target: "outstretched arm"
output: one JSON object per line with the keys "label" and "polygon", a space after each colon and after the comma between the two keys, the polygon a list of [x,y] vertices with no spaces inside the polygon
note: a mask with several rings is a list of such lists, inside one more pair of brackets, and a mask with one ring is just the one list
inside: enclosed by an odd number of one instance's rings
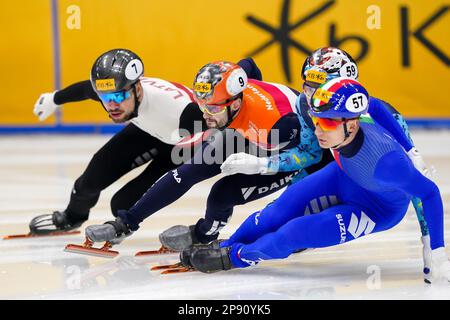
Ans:
{"label": "outstretched arm", "polygon": [[296,137],[287,143],[293,147],[289,147],[281,152],[268,157],[258,157],[243,153],[232,155],[228,158],[222,166],[222,172],[227,175],[239,173],[248,174],[285,172],[297,171],[304,169],[320,162],[322,158],[323,152],[314,133],[314,127],[310,119],[305,110],[301,110],[300,103],[301,97],[300,95],[296,102],[297,114],[289,114],[284,123],[280,121],[278,125],[285,126],[285,128],[275,128],[286,132],[285,136],[290,137],[292,133],[296,133]]}
{"label": "outstretched arm", "polygon": [[90,80],[85,81],[77,82],[63,89],[56,92],[55,91],[54,102],[59,105],[71,102],[75,102],[90,99],[100,101],[98,96],[93,89]]}
{"label": "outstretched arm", "polygon": [[[408,126],[402,115],[393,107],[385,101],[371,97],[369,108],[369,112],[372,118],[390,132],[393,136],[403,147],[416,168],[424,175],[430,178],[433,170],[427,167],[422,157],[419,152],[415,147],[409,131]],[[431,251],[428,227],[424,215],[423,208],[421,199],[417,197],[413,197],[411,201],[414,207],[422,235],[421,240],[423,244],[424,271],[430,268],[431,261],[427,257],[427,252]]]}
{"label": "outstretched arm", "polygon": [[412,196],[422,199],[422,203],[424,215],[426,221],[429,229],[431,244],[431,248],[434,249],[444,246],[443,227],[443,206],[440,192],[435,183],[420,173],[413,165],[404,152],[393,151],[385,155],[379,162],[375,171],[375,178],[382,183],[401,190]]}
{"label": "outstretched arm", "polygon": [[75,83],[64,89],[50,93],[45,93],[40,96],[36,102],[33,110],[34,114],[38,117],[40,121],[43,121],[55,112],[57,108],[66,103],[80,101],[88,99],[92,99],[97,101],[101,101],[93,89],[91,84],[89,80],[81,82]]}
{"label": "outstretched arm", "polygon": [[424,250],[424,258],[425,266],[424,270],[426,282],[430,282],[434,277],[440,277],[450,281],[450,265],[445,250],[443,215],[443,207],[442,200],[439,189],[435,183],[426,177],[414,167],[411,161],[408,161],[406,153],[395,152],[387,153],[381,160],[375,171],[375,178],[383,183],[399,189],[414,197],[422,199],[423,214],[429,231],[429,244],[431,251]]}

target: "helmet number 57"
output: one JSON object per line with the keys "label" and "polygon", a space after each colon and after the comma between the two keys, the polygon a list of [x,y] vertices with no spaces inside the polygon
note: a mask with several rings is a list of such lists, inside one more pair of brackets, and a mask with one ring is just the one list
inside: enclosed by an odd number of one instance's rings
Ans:
{"label": "helmet number 57", "polygon": [[356,97],[352,97],[354,98],[352,100],[354,109],[358,109],[363,106],[363,97],[364,96],[360,95]]}

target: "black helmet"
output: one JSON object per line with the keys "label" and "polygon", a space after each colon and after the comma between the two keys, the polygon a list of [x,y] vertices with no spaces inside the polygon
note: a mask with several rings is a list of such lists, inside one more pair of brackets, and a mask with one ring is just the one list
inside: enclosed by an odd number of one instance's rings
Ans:
{"label": "black helmet", "polygon": [[125,90],[129,90],[134,84],[138,82],[144,71],[143,63],[139,56],[127,49],[113,49],[101,55],[95,62],[91,71],[91,83],[94,90],[98,93],[108,93]]}

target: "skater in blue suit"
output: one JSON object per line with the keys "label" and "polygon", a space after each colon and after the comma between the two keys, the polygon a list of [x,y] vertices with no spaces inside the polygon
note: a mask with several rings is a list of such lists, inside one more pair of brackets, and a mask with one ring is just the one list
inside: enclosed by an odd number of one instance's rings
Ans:
{"label": "skater in blue suit", "polygon": [[[443,206],[440,192],[436,184],[416,169],[405,151],[389,132],[374,122],[367,113],[369,95],[363,86],[355,80],[347,78],[336,78],[321,85],[312,96],[310,114],[316,128],[315,133],[322,148],[331,148],[336,161],[291,186],[274,202],[261,211],[250,216],[229,239],[222,242],[219,248],[213,246],[193,248],[182,252],[182,260],[202,272],[211,272],[251,266],[265,260],[286,258],[301,248],[319,248],[342,244],[370,234],[387,230],[398,224],[405,215],[412,197],[422,198],[424,216],[430,234],[431,258],[430,279],[443,279],[450,282],[450,263],[445,252],[443,220]],[[318,214],[309,214],[318,207],[322,209]]]}

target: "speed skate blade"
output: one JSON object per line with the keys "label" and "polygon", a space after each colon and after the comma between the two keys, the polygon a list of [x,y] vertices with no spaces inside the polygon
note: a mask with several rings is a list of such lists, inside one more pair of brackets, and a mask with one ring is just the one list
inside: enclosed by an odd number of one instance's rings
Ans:
{"label": "speed skate blade", "polygon": [[88,247],[81,245],[69,244],[65,247],[64,251],[74,253],[82,254],[100,257],[108,258],[112,258],[116,257],[119,253],[118,251],[108,250],[110,249],[98,248]]}
{"label": "speed skate blade", "polygon": [[136,257],[141,256],[155,255],[164,254],[178,253],[178,251],[176,251],[166,248],[163,245],[161,248],[157,250],[143,251],[137,252],[135,255]]}
{"label": "speed skate blade", "polygon": [[184,266],[180,263],[175,263],[177,264],[161,265],[151,267],[151,271],[162,271],[161,274],[169,274],[180,273],[196,271],[195,269],[186,267]]}
{"label": "speed skate blade", "polygon": [[182,267],[184,266],[180,263],[175,263],[177,264],[158,265],[151,267],[151,271],[156,271],[160,270],[173,269]]}
{"label": "speed skate blade", "polygon": [[46,234],[40,234],[42,235],[29,233],[28,234],[8,235],[3,237],[3,240],[22,239],[25,238],[38,238],[43,237],[58,236],[73,235],[80,234],[80,231],[57,231]]}
{"label": "speed skate blade", "polygon": [[168,269],[161,272],[162,275],[169,274],[181,273],[192,272],[197,271],[194,269],[185,267],[182,267],[178,268]]}

